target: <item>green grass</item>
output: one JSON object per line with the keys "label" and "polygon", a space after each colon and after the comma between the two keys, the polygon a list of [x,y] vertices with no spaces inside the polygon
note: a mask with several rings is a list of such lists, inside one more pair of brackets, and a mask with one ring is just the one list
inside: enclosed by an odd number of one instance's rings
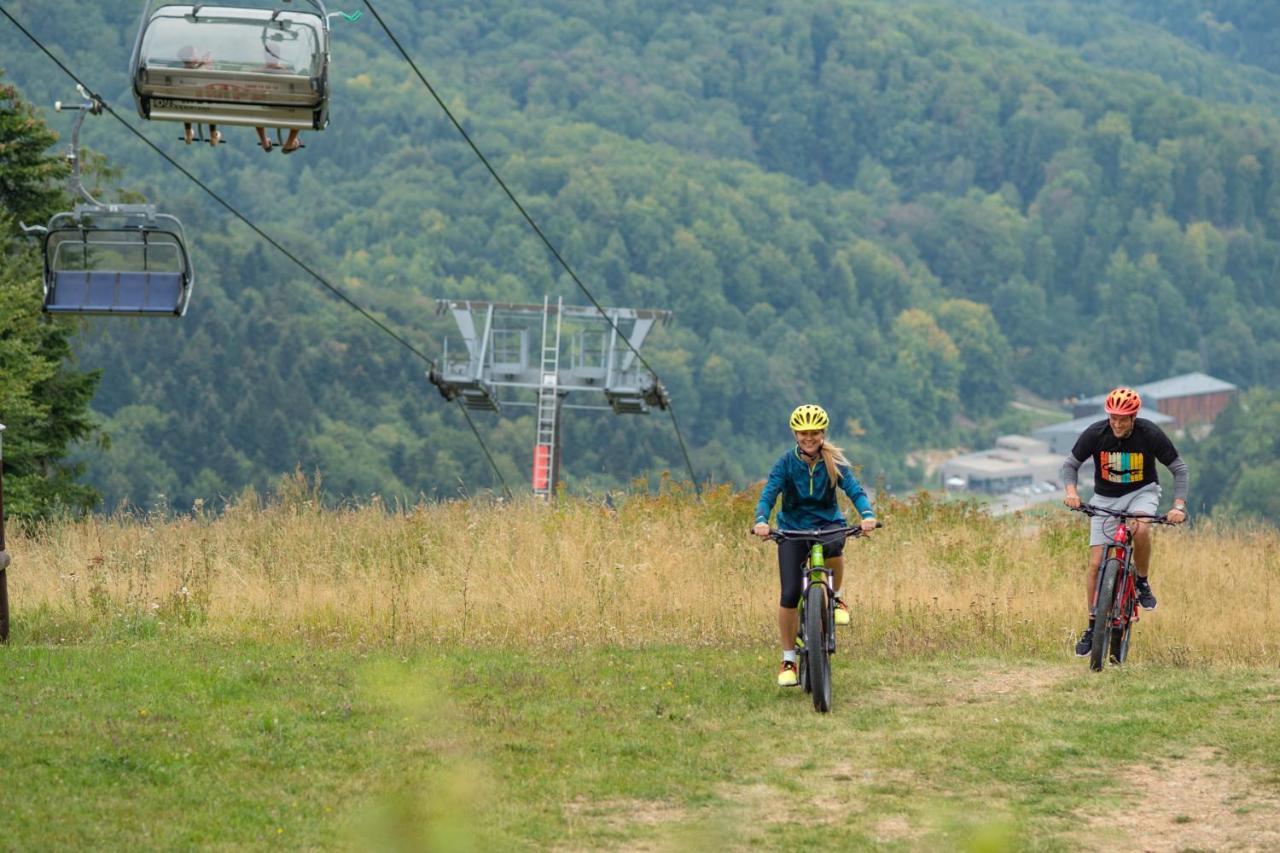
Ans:
{"label": "green grass", "polygon": [[[0,649],[0,791],[4,791],[3,849],[233,847],[424,849],[599,848],[640,845],[652,848],[995,849],[1079,849],[1082,817],[1125,807],[1131,795],[1119,781],[1132,765],[1172,766],[1208,746],[1222,767],[1275,794],[1280,783],[1280,675],[1270,669],[1133,666],[1096,675],[1075,660],[837,657],[834,713],[816,716],[803,693],[773,688],[774,651],[673,648],[524,653],[463,648],[361,648],[219,641],[199,633],[174,633],[149,639]],[[1267,804],[1236,802],[1237,813]]]}

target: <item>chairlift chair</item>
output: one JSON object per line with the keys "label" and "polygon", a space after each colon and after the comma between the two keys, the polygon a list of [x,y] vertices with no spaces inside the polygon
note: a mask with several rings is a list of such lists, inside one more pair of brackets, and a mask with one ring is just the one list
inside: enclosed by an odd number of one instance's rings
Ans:
{"label": "chairlift chair", "polygon": [[182,225],[173,215],[157,213],[153,205],[79,205],[71,212],[54,214],[43,234],[44,272],[44,312],[54,314],[161,316],[184,316],[191,294],[193,276]]}
{"label": "chairlift chair", "polygon": [[311,9],[286,8],[277,2],[274,8],[256,8],[248,4],[180,5],[147,0],[132,54],[130,74],[137,110],[144,119],[210,124],[321,130],[328,124],[329,16],[321,0],[300,0],[297,4]]}
{"label": "chairlift chair", "polygon": [[79,151],[79,134],[85,115],[101,113],[103,103],[80,89],[89,100],[79,104],[55,103],[55,110],[74,109],[78,111],[67,156],[72,165],[69,192],[87,201],[69,212],[54,213],[46,226],[22,226],[27,236],[40,237],[44,263],[43,310],[50,314],[161,316],[184,316],[193,287],[193,272],[182,225],[175,216],[158,212],[152,204],[106,204],[98,202],[82,184]]}

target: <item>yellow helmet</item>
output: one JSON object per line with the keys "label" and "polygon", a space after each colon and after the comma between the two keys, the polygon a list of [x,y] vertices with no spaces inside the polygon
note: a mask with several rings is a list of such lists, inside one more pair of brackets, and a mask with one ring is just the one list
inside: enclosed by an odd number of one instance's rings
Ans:
{"label": "yellow helmet", "polygon": [[792,412],[789,423],[792,430],[797,431],[826,430],[829,424],[828,414],[820,406],[813,404],[806,404],[798,407]]}

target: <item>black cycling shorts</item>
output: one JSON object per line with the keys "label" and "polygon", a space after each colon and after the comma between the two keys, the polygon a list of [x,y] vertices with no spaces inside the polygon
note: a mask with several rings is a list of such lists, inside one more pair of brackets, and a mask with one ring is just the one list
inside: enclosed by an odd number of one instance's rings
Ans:
{"label": "black cycling shorts", "polygon": [[[778,542],[778,556],[781,587],[780,606],[784,608],[793,609],[797,607],[803,590],[804,566],[815,539],[793,539]],[[846,537],[843,532],[821,539],[824,547],[824,558],[834,558],[842,555]],[[819,529],[837,528],[847,526],[843,523],[833,522],[822,525]]]}

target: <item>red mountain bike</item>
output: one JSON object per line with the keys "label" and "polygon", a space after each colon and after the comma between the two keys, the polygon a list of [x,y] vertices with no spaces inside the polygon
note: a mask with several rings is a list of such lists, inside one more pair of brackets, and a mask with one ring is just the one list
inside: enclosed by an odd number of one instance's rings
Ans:
{"label": "red mountain bike", "polygon": [[1089,667],[1094,671],[1102,671],[1109,656],[1111,663],[1124,664],[1130,645],[1133,625],[1139,618],[1132,538],[1129,521],[1147,521],[1162,524],[1171,524],[1166,517],[1112,510],[1087,504],[1083,504],[1074,510],[1090,516],[1114,517],[1117,521],[1113,534],[1107,534],[1108,542],[1098,574],[1095,602],[1095,614]]}

